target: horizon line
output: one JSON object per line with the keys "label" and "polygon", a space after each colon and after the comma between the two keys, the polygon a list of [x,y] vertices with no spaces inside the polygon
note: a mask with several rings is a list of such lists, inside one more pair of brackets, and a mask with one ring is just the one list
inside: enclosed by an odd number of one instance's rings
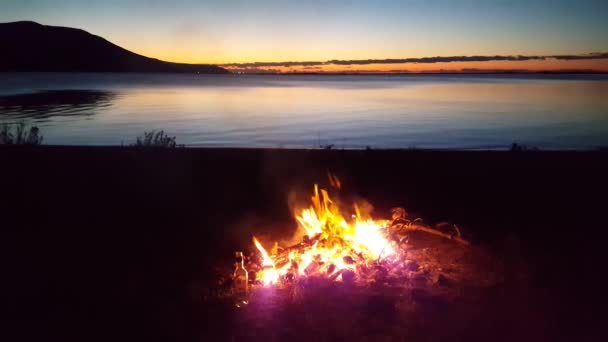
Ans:
{"label": "horizon line", "polygon": [[216,65],[224,67],[243,67],[247,68],[268,67],[284,67],[305,66],[328,65],[342,65],[340,66],[379,64],[429,64],[459,62],[477,62],[508,61],[515,62],[536,60],[541,61],[553,59],[563,61],[586,60],[595,60],[608,59],[608,52],[592,52],[581,54],[561,54],[539,55],[498,55],[442,56],[424,57],[402,58],[370,59],[349,59],[345,60],[337,59],[331,59],[324,61],[303,61],[257,62],[223,63],[217,63]]}
{"label": "horizon line", "polygon": [[[80,30],[97,37],[126,50],[142,56],[174,64],[195,65],[214,65],[225,68],[229,71],[235,71],[267,73],[305,73],[316,74],[333,73],[340,74],[349,73],[353,74],[372,73],[381,73],[390,74],[401,73],[405,74],[418,73],[543,73],[558,73],[579,72],[606,73],[608,70],[591,68],[528,69],[506,68],[476,68],[421,70],[409,70],[405,69],[393,70],[346,70],[342,71],[330,70],[325,71],[319,70],[321,66],[354,66],[377,65],[406,64],[432,64],[466,62],[514,62],[554,60],[561,61],[608,60],[608,52],[593,52],[577,54],[519,55],[464,55],[396,58],[372,59],[330,59],[323,61],[317,61],[241,62],[216,63],[184,62],[172,61],[135,52],[118,45],[107,39],[79,28],[41,24],[31,20],[20,20],[8,22],[0,22],[0,24],[9,24],[26,23],[49,27],[56,27]],[[304,67],[301,71],[286,70],[282,71],[257,68],[273,68],[279,68]]]}

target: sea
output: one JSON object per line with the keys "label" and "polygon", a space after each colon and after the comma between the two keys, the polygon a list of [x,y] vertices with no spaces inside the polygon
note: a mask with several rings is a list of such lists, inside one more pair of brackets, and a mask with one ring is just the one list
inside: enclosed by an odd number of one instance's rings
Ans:
{"label": "sea", "polygon": [[515,145],[544,150],[590,150],[608,147],[608,75],[576,74],[411,75],[235,75],[73,73],[0,73],[0,124],[21,122],[38,127],[47,145],[131,145],[145,132],[162,130],[176,139],[177,144],[192,147],[248,148],[363,149],[432,149],[485,150],[508,149]]}

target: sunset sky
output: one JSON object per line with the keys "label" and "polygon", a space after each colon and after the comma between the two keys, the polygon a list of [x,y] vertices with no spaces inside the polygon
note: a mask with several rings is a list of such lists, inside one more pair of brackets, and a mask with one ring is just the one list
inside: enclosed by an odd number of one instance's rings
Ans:
{"label": "sunset sky", "polygon": [[[575,55],[608,52],[608,0],[418,0],[332,1],[310,0],[306,1],[186,0],[115,0],[93,1],[69,0],[0,0],[0,22],[31,20],[44,24],[81,28],[137,53],[173,62],[226,64],[261,62],[308,61],[420,58],[438,56],[510,56],[517,55],[536,56]],[[549,59],[521,61],[492,61],[339,65],[329,63],[301,66],[229,66],[235,70],[261,69],[276,71],[349,71],[355,72],[398,71],[452,71],[480,69],[549,70],[572,69],[591,69],[608,71],[608,59],[557,60]]]}

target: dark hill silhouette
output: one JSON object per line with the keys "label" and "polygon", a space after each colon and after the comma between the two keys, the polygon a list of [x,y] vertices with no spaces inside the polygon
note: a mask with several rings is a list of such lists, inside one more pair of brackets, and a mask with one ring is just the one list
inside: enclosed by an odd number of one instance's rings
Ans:
{"label": "dark hill silhouette", "polygon": [[229,73],[224,69],[215,65],[170,63],[136,54],[118,46],[100,37],[79,29],[63,27],[47,26],[32,22],[22,21],[9,23],[0,23],[0,71],[88,72],[164,72],[187,73]]}

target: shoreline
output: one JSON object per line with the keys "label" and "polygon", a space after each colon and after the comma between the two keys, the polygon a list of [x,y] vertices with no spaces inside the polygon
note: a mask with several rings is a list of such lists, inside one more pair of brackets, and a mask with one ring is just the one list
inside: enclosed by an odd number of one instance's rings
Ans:
{"label": "shoreline", "polygon": [[[22,192],[41,192],[42,198],[52,196],[56,187],[62,187],[85,199],[93,196],[96,204],[105,206],[111,191],[121,192],[126,184],[129,196],[141,196],[140,192],[160,186],[167,195],[183,199],[185,207],[197,210],[197,205],[214,205],[224,211],[237,205],[242,213],[257,212],[263,217],[270,216],[279,209],[280,220],[290,220],[290,212],[287,206],[287,194],[295,189],[306,194],[313,184],[326,182],[328,171],[339,177],[350,195],[364,197],[385,214],[392,207],[401,206],[432,222],[448,221],[471,226],[472,235],[481,240],[491,240],[517,221],[512,218],[498,219],[503,207],[517,204],[526,211],[519,214],[523,220],[529,218],[539,222],[549,219],[566,231],[566,225],[550,216],[553,204],[593,221],[599,219],[593,211],[590,217],[587,209],[600,206],[601,189],[608,191],[605,176],[608,172],[608,150],[582,151],[512,151],[396,150],[352,150],[224,148],[147,148],[120,146],[7,146],[0,146],[0,156],[5,166],[3,179],[12,179],[16,182],[8,184],[7,192],[19,197]],[[200,191],[214,193],[231,192],[232,198],[198,198]],[[474,215],[478,207],[489,211],[486,215]],[[108,186],[101,189],[89,179],[95,179]],[[524,229],[516,225],[508,233],[521,233]],[[537,228],[538,237],[542,237],[545,229],[544,224]],[[489,231],[482,228],[488,224],[501,226]],[[141,197],[143,207],[154,204]],[[82,186],[90,187],[90,192],[83,192]],[[7,202],[8,208],[19,203]],[[94,194],[99,190],[104,196]],[[166,203],[173,210],[174,204]]]}

